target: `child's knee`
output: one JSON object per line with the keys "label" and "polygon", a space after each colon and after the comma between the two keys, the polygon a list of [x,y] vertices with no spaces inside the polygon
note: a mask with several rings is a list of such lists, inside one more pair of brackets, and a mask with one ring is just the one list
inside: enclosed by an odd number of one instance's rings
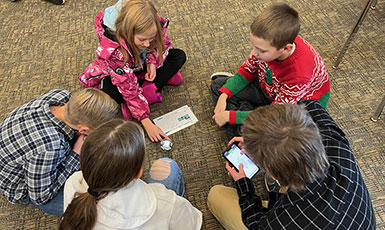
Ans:
{"label": "child's knee", "polygon": [[153,164],[150,170],[150,174],[153,179],[158,180],[163,180],[169,177],[169,176],[171,172],[171,165],[174,161],[168,158],[163,158],[156,160]]}
{"label": "child's knee", "polygon": [[221,94],[218,92],[221,87],[222,89],[222,86],[226,83],[228,78],[226,77],[219,77],[217,78],[213,80],[212,79],[211,86],[211,91],[216,94]]}
{"label": "child's knee", "polygon": [[177,49],[178,63],[178,64],[182,66],[186,61],[187,57],[186,58],[186,54],[183,50]]}
{"label": "child's knee", "polygon": [[222,192],[225,187],[226,186],[220,185],[217,185],[213,186],[210,190],[208,194],[207,201],[209,203],[213,202],[214,201],[216,197],[221,195],[221,190]]}

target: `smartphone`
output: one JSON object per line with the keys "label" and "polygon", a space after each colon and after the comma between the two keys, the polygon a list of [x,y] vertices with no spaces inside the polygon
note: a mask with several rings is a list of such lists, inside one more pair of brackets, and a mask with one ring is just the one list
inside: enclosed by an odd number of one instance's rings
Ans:
{"label": "smartphone", "polygon": [[259,167],[255,165],[247,155],[241,151],[241,149],[235,144],[233,144],[227,148],[223,154],[223,155],[228,162],[233,167],[239,172],[239,166],[242,162],[244,171],[247,177],[250,179],[259,171]]}

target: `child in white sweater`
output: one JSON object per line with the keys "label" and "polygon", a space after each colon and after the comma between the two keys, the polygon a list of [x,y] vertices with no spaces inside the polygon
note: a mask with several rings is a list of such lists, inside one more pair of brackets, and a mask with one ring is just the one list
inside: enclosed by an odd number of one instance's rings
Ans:
{"label": "child in white sweater", "polygon": [[64,213],[61,220],[59,229],[184,229],[199,230],[202,224],[202,213],[190,204],[190,202],[181,196],[184,192],[184,183],[182,174],[175,161],[165,158],[157,160],[152,166],[146,183],[140,179],[143,171],[142,167],[145,157],[145,145],[143,129],[135,123],[117,119],[106,123],[97,128],[85,141],[81,150],[80,158],[81,172],[74,173],[66,182],[64,192]]}

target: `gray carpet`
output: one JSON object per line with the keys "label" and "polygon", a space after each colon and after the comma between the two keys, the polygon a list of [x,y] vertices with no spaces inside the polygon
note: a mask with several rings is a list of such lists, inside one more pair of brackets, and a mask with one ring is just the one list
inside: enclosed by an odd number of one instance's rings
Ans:
{"label": "gray carpet", "polygon": [[[213,185],[220,184],[233,185],[224,168],[224,161],[221,154],[226,145],[226,141],[224,129],[217,127],[211,119],[213,107],[209,90],[210,83],[209,76],[216,71],[236,71],[250,52],[249,27],[254,17],[266,6],[275,1],[219,0],[176,0],[172,1],[154,0],[161,16],[172,18],[168,33],[175,47],[184,49],[189,59],[181,71],[185,81],[181,86],[164,88],[163,93],[164,102],[151,106],[151,119],[186,104],[190,106],[200,121],[194,125],[170,136],[176,146],[171,153],[162,152],[157,144],[147,142],[148,157],[145,165],[146,169],[157,158],[166,156],[175,159],[180,165],[186,181],[186,197],[195,206],[203,212],[203,229],[223,229],[207,209],[206,203],[207,193]],[[373,123],[369,118],[373,113],[385,92],[385,42],[383,34],[385,30],[385,2],[380,0],[375,10],[370,10],[368,15],[340,65],[340,70],[332,69],[333,62],[361,12],[366,1],[328,0],[320,1],[298,0],[288,0],[287,2],[299,11],[302,20],[301,35],[318,50],[326,64],[331,80],[331,99],[328,107],[328,111],[348,136],[356,158],[372,198],[377,220],[377,229],[385,229],[385,196],[383,190],[385,186],[385,133],[384,129],[385,112],[381,116],[379,122]],[[14,3],[7,0],[0,0],[0,96],[0,119],[15,107],[53,88],[64,88],[72,91],[83,87],[77,82],[77,77],[95,57],[97,39],[93,27],[93,20],[97,13],[116,1],[111,0],[103,1],[68,0],[64,6],[56,6],[41,0],[24,0]],[[56,229],[58,218],[44,213],[30,206],[11,204],[0,194],[0,229]],[[264,191],[262,186],[258,186],[258,193],[263,195]],[[256,180],[261,179],[261,174]]]}

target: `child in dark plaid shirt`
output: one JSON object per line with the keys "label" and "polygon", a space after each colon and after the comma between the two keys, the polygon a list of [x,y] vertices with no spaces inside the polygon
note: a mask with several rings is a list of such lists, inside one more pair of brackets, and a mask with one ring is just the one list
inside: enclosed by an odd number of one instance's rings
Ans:
{"label": "child in dark plaid shirt", "polygon": [[67,90],[57,89],[38,97],[15,109],[8,115],[4,119],[0,125],[0,191],[10,202],[31,204],[51,214],[61,215],[63,208],[63,186],[68,177],[74,172],[79,170],[79,153],[85,138],[92,130],[104,122],[116,117],[119,112],[118,104],[102,91],[94,89],[84,89],[70,94]]}
{"label": "child in dark plaid shirt", "polygon": [[375,217],[369,194],[344,133],[335,123],[318,101],[306,101],[296,105],[286,104],[279,104],[260,107],[250,113],[244,121],[243,137],[234,137],[229,144],[238,141],[246,154],[270,177],[278,181],[281,186],[280,192],[269,192],[269,201],[268,206],[263,206],[261,200],[255,193],[253,183],[246,177],[241,164],[239,172],[232,168],[226,162],[226,168],[235,181],[236,189],[218,185],[212,188],[208,196],[208,206],[210,210],[227,230],[234,229],[353,229],[376,229]]}

